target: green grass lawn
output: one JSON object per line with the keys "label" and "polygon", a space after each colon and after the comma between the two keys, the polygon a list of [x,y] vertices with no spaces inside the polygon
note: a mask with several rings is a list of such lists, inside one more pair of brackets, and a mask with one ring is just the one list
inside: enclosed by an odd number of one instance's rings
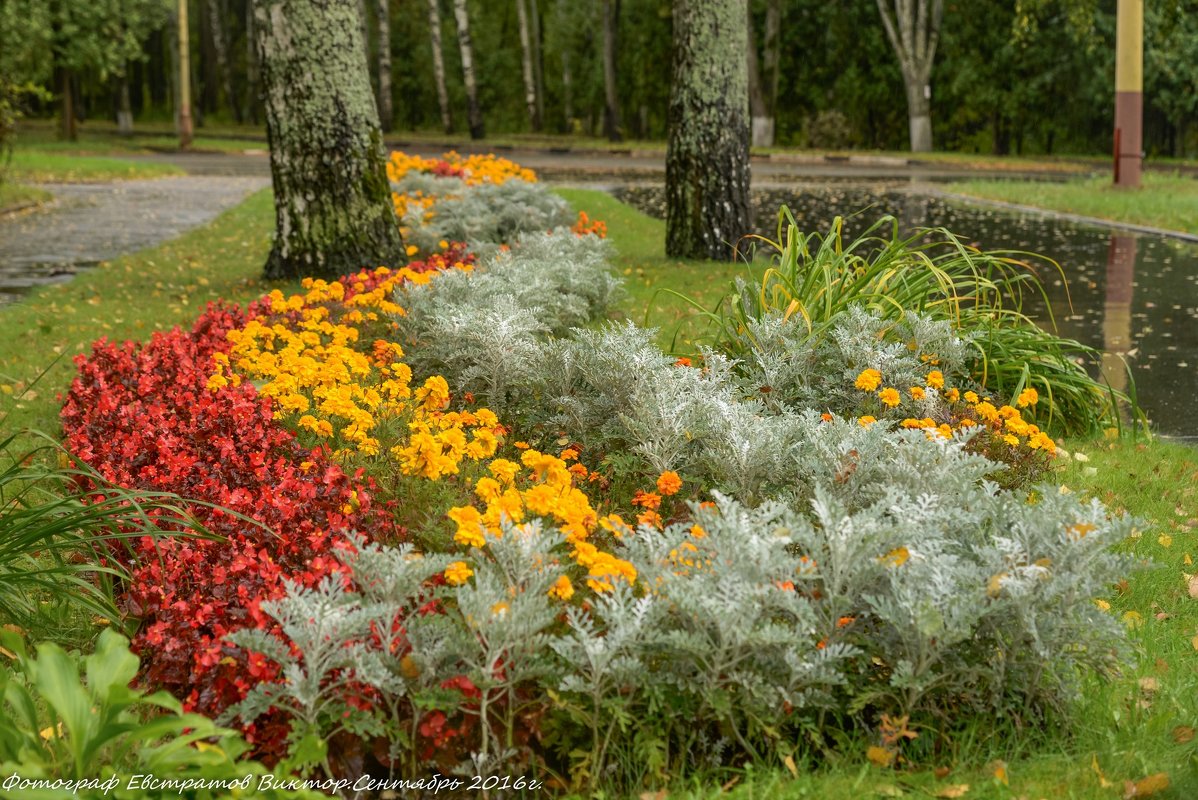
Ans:
{"label": "green grass lawn", "polygon": [[6,175],[12,180],[30,183],[55,182],[98,182],[139,178],[150,178],[183,174],[182,170],[171,164],[132,161],[109,157],[66,154],[58,152],[47,152],[19,147],[14,149]]}
{"label": "green grass lawn", "polygon": [[5,181],[0,184],[0,214],[32,204],[44,202],[52,198],[50,193],[36,187]]}
{"label": "green grass lawn", "polygon": [[1099,177],[1060,183],[1021,181],[974,180],[950,183],[944,187],[949,191],[984,198],[1118,221],[1198,234],[1198,179],[1178,174],[1145,173],[1141,189],[1118,189],[1113,186],[1109,177]]}
{"label": "green grass lawn", "polygon": [[[1110,613],[1124,620],[1137,653],[1112,680],[1091,679],[1072,720],[1049,732],[1000,733],[1004,726],[987,722],[971,726],[932,761],[899,771],[877,768],[864,759],[866,740],[851,740],[816,766],[798,764],[796,776],[783,765],[700,776],[689,784],[670,786],[669,798],[712,798],[726,795],[733,798],[822,798],[826,799],[962,797],[1001,800],[1107,800],[1126,796],[1126,784],[1163,771],[1171,787],[1151,796],[1165,800],[1198,798],[1198,740],[1187,738],[1198,725],[1198,602],[1188,594],[1186,579],[1198,554],[1198,450],[1161,442],[1066,442],[1062,445],[1087,459],[1062,458],[1057,479],[1072,491],[1102,500],[1112,510],[1130,513],[1145,521],[1126,546],[1146,564],[1109,593]],[[41,288],[18,305],[0,310],[0,413],[11,412],[0,424],[6,430],[30,426],[57,433],[58,394],[67,388],[74,368],[69,359],[99,337],[145,339],[154,331],[191,323],[209,299],[245,302],[274,287],[259,280],[273,224],[270,193],[264,190],[202,227],[169,242],[101,266],[63,285]],[[655,292],[666,287],[697,296],[709,306],[725,294],[728,280],[745,266],[671,259],[662,253],[664,225],[596,191],[561,190],[572,203],[608,223],[616,268],[626,280],[628,295],[621,311],[634,320],[647,320],[668,330],[686,315],[686,304]],[[998,761],[1005,762],[1005,782],[996,777]]]}

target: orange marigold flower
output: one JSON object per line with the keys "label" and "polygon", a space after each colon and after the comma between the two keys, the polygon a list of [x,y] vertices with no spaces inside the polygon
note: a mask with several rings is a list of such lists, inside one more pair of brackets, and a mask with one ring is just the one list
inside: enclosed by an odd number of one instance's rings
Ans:
{"label": "orange marigold flower", "polygon": [[574,595],[574,588],[568,576],[562,574],[549,589],[549,595],[567,602]]}
{"label": "orange marigold flower", "polygon": [[659,508],[661,503],[661,496],[655,493],[645,492],[641,490],[637,490],[632,501],[633,505],[638,505],[650,510]]}
{"label": "orange marigold flower", "polygon": [[585,478],[589,475],[588,470],[582,463],[575,463],[570,466],[568,471],[572,474],[580,478]]}
{"label": "orange marigold flower", "polygon": [[1025,408],[1030,405],[1034,405],[1038,402],[1039,396],[1036,389],[1029,387],[1021,392],[1017,399],[1017,405],[1021,408]]}
{"label": "orange marigold flower", "polygon": [[684,367],[692,367],[692,360],[688,357],[683,357],[679,357],[675,362],[675,366]]}
{"label": "orange marigold flower", "polygon": [[858,418],[858,424],[863,427],[868,427],[877,422],[876,418],[870,415],[864,415]]}
{"label": "orange marigold flower", "polygon": [[824,422],[833,422],[833,415],[829,413],[825,412],[821,414],[821,420]]}
{"label": "orange marigold flower", "polygon": [[910,387],[909,392],[912,398],[916,400],[923,400],[925,397],[925,392],[922,387],[914,386],[915,387]]}
{"label": "orange marigold flower", "polygon": [[667,470],[660,475],[656,482],[656,486],[659,493],[663,496],[670,496],[676,494],[681,487],[683,482],[676,472]]}
{"label": "orange marigold flower", "polygon": [[838,628],[842,628],[846,627],[851,624],[855,621],[855,617],[851,616],[843,616],[837,619],[836,626]]}
{"label": "orange marigold flower", "polygon": [[877,393],[879,398],[886,406],[893,408],[899,405],[901,401],[901,397],[898,391],[890,386]]}
{"label": "orange marigold flower", "polygon": [[636,517],[639,525],[645,525],[660,529],[662,526],[662,519],[659,513],[653,510],[646,510]]}
{"label": "orange marigold flower", "polygon": [[516,449],[525,450],[529,449],[530,445],[526,442],[522,441],[518,441],[513,443],[513,445]]}
{"label": "orange marigold flower", "polygon": [[933,370],[928,375],[926,381],[929,387],[937,389],[942,389],[944,386],[944,377],[941,371],[937,370]]}

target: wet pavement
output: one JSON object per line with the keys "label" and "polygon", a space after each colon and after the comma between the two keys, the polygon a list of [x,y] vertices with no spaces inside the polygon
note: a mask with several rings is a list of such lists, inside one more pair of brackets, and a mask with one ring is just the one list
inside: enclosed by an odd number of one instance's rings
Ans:
{"label": "wet pavement", "polygon": [[[893,214],[907,230],[917,227],[945,227],[970,244],[989,250],[1017,250],[1046,256],[1061,265],[1066,281],[1047,263],[1039,266],[1059,332],[1106,353],[1101,371],[1115,388],[1133,390],[1156,430],[1170,436],[1198,439],[1198,244],[1167,237],[1129,232],[1064,220],[1043,214],[1014,212],[936,197],[933,188],[907,184],[843,184],[753,192],[753,210],[757,232],[776,239],[778,210],[784,204],[792,210],[801,231],[826,231],[834,215],[846,216],[845,237],[856,237],[885,214]],[[664,217],[664,198],[661,186],[618,189],[617,196],[655,216]],[[1046,305],[1040,301],[1024,308],[1047,325]],[[1133,383],[1127,380],[1126,360]]]}
{"label": "wet pavement", "polygon": [[241,176],[184,176],[157,179],[88,184],[40,184],[55,197],[53,204],[33,210],[0,217],[0,305],[15,300],[32,286],[69,280],[77,271],[174,237],[209,220],[269,183],[268,178]]}

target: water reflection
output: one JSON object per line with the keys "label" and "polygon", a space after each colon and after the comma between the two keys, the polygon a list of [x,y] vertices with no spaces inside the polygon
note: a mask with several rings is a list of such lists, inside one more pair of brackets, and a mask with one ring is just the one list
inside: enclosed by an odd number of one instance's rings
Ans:
{"label": "water reflection", "polygon": [[[1122,359],[1126,359],[1139,401],[1157,430],[1168,435],[1198,437],[1198,417],[1194,401],[1198,391],[1198,245],[1167,238],[1141,234],[1131,235],[1032,214],[1022,214],[947,200],[919,191],[918,186],[888,185],[831,185],[755,191],[752,200],[756,232],[774,238],[780,205],[790,206],[801,231],[826,231],[833,216],[846,216],[845,236],[856,237],[885,214],[894,215],[906,231],[920,226],[948,228],[967,242],[988,250],[1013,250],[1042,254],[1061,265],[1065,280],[1049,265],[1038,266],[1050,303],[1038,302],[1024,309],[1047,325],[1054,319],[1058,332],[1107,353],[1098,369],[1116,388],[1129,387]],[[665,216],[662,188],[640,186],[617,191],[616,195],[658,218]]]}

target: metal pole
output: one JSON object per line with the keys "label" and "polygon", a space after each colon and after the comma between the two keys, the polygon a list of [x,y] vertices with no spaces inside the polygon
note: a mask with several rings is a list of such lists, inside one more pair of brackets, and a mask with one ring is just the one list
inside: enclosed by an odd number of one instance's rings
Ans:
{"label": "metal pole", "polygon": [[1123,187],[1139,187],[1142,167],[1143,51],[1143,0],[1118,0],[1117,14],[1115,140],[1117,144],[1116,154],[1115,185]]}
{"label": "metal pole", "polygon": [[193,127],[191,111],[188,11],[187,0],[178,0],[178,31],[179,53],[179,129],[180,149],[187,149],[191,146],[193,138]]}

